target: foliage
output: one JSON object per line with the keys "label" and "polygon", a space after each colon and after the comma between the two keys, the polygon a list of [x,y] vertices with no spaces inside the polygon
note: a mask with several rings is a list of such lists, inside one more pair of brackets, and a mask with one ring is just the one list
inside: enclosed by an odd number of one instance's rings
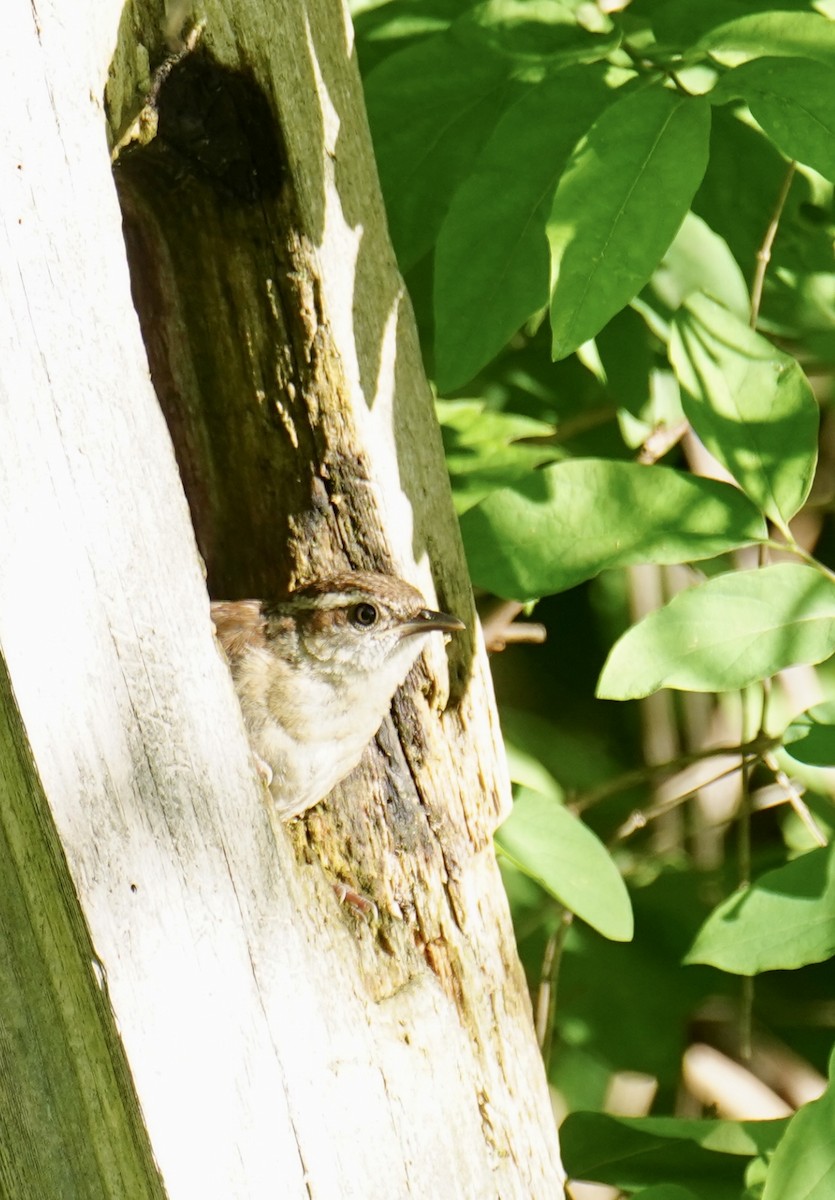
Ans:
{"label": "foliage", "polygon": [[[616,1073],[642,1070],[658,1085],[657,1114],[673,1113],[689,1026],[746,1060],[746,1042],[779,1038],[823,1073],[832,1041],[816,1000],[831,994],[835,964],[835,892],[830,848],[835,752],[835,547],[828,513],[835,489],[829,440],[835,332],[835,4],[830,0],[453,0],[385,0],[354,8],[360,61],[392,237],[415,304],[473,581],[513,615],[535,602],[550,635],[545,647],[517,647],[493,661],[513,777],[519,786],[514,814],[497,835],[521,952],[535,996],[549,1075],[570,1110],[562,1139],[569,1171],[648,1198],[822,1196],[832,1189],[831,1090],[784,1122],[689,1121],[673,1115],[624,1120],[597,1112]],[[785,670],[803,664],[808,687],[799,698]],[[711,819],[707,811],[725,786],[725,810]]]}

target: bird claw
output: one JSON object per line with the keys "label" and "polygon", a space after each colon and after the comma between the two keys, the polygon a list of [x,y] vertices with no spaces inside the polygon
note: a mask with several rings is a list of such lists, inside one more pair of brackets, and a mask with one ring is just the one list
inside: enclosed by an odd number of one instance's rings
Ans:
{"label": "bird claw", "polygon": [[379,918],[379,912],[376,904],[371,900],[342,882],[332,885],[340,905],[346,904],[365,919]]}
{"label": "bird claw", "polygon": [[257,772],[260,778],[269,789],[273,779],[273,771],[269,764],[258,754],[253,750],[252,752]]}

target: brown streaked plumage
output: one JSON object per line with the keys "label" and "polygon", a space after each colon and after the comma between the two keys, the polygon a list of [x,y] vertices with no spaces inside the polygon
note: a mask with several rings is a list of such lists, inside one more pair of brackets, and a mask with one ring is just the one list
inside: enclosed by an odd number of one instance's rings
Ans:
{"label": "brown streaked plumage", "polygon": [[212,616],[219,639],[227,655],[253,749],[272,774],[271,790],[282,818],[288,820],[319,802],[354,768],[382,722],[393,696],[419,653],[425,636],[434,632],[452,632],[465,627],[456,617],[427,609],[419,591],[406,582],[390,575],[359,572],[340,574],[302,586],[283,600],[268,603],[254,600],[212,603]]}

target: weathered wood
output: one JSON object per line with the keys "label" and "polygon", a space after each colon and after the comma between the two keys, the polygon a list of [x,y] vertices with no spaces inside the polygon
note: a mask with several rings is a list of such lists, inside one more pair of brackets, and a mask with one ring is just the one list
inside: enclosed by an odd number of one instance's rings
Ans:
{"label": "weathered wood", "polygon": [[59,1196],[84,1200],[101,1196],[129,1196],[133,1200],[162,1200],[163,1194],[107,1000],[105,976],[95,956],[79,911],[72,883],[19,720],[5,665],[0,659],[0,985],[0,1196],[13,1200]]}
{"label": "weathered wood", "polygon": [[[561,1190],[556,1138],[490,835],[508,802],[502,753],[483,650],[475,636],[426,653],[359,771],[302,823],[276,828],[252,767],[228,673],[213,644],[206,592],[169,435],[147,373],[145,353],[170,427],[213,594],[262,594],[335,565],[395,569],[466,618],[473,614],[438,436],[410,310],[388,243],[346,18],[333,0],[205,3],[197,48],[199,112],[218,104],[259,114],[243,159],[222,140],[216,157],[196,162],[175,131],[141,146],[125,138],[167,50],[158,6],[127,7],[90,0],[61,25],[58,5],[14,2],[0,82],[1,110],[19,145],[0,193],[0,222],[9,250],[0,257],[4,327],[0,371],[0,637],[21,716],[107,986],[152,1146],[170,1197],[554,1197]],[[380,916],[365,924],[336,906],[329,879],[357,886],[376,901]],[[131,263],[130,284],[100,105],[109,56],[108,115]]]}

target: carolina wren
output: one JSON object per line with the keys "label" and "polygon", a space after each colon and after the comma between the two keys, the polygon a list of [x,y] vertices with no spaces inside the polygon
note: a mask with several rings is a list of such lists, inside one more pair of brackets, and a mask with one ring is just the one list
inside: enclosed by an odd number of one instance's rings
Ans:
{"label": "carolina wren", "polygon": [[427,609],[419,591],[405,581],[389,575],[349,572],[303,586],[275,603],[252,600],[212,603],[211,612],[219,640],[228,658],[250,740],[257,757],[271,770],[270,788],[281,818],[288,821],[319,802],[354,768],[382,722],[393,697],[419,653],[427,634],[463,630],[463,622],[451,615]]}

